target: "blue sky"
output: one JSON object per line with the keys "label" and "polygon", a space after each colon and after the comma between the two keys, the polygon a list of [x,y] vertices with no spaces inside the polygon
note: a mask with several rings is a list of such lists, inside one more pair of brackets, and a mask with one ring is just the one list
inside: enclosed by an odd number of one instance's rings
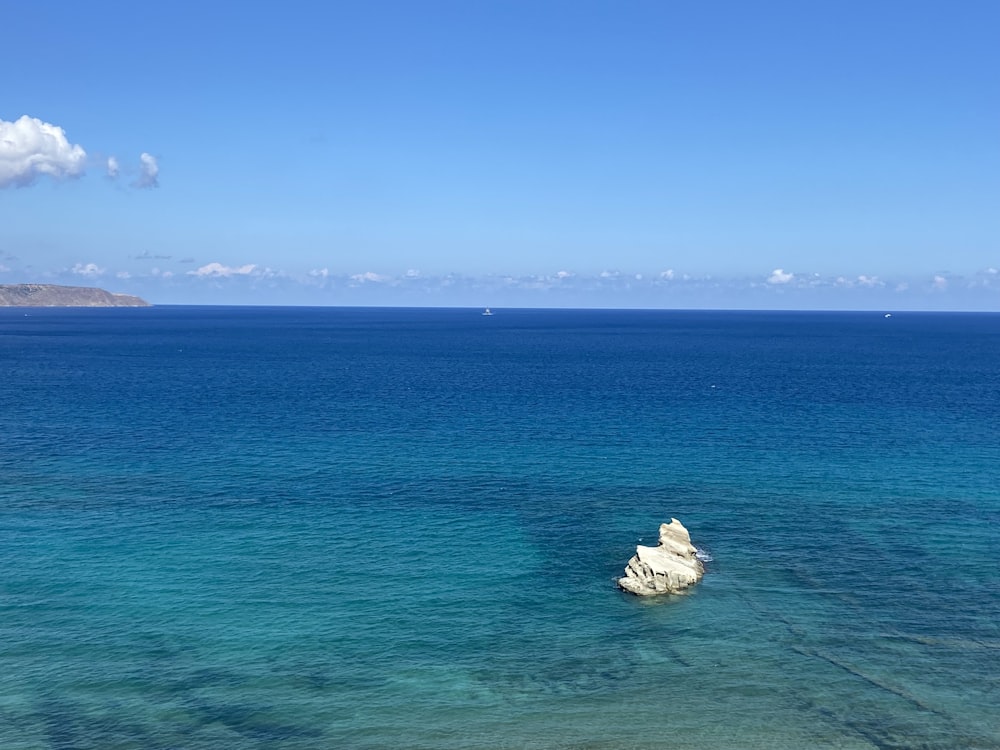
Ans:
{"label": "blue sky", "polygon": [[96,285],[163,303],[958,309],[1000,309],[1000,2],[621,2],[536,2],[194,3],[146,4],[97,1],[7,5],[2,33],[8,72],[0,83],[0,283],[37,282]]}

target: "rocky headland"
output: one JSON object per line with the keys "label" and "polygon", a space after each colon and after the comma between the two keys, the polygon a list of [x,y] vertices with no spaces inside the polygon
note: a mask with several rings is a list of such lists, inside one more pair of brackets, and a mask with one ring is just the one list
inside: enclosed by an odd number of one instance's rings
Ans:
{"label": "rocky headland", "polygon": [[628,562],[624,576],[618,579],[618,586],[628,592],[641,596],[679,593],[698,582],[703,576],[704,566],[698,558],[696,549],[691,542],[688,530],[676,519],[672,519],[670,524],[661,524],[659,531],[659,543],[657,547],[637,546],[636,553]]}
{"label": "rocky headland", "polygon": [[102,289],[90,287],[79,287],[44,284],[15,284],[13,285],[0,285],[0,306],[35,307],[147,307],[152,305],[141,298],[128,295],[111,293]]}

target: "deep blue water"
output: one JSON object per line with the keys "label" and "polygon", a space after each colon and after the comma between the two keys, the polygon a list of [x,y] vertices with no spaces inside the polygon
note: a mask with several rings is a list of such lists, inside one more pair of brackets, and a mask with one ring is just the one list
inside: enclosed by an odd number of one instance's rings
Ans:
{"label": "deep blue water", "polygon": [[[1000,748],[1000,315],[966,314],[501,310],[489,318],[471,310],[157,307],[97,310],[0,309],[0,745],[4,750],[165,748],[572,748],[606,750],[661,748]],[[677,516],[713,559],[704,580],[688,596],[640,601],[613,586],[638,540],[654,544],[657,526]]]}

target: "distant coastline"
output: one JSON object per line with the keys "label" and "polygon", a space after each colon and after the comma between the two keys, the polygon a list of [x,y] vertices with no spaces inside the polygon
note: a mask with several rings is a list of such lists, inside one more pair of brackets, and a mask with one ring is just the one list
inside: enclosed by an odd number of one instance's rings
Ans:
{"label": "distant coastline", "polygon": [[66,286],[47,284],[15,284],[11,285],[0,285],[0,307],[150,307],[150,303],[136,296],[112,293],[99,288]]}

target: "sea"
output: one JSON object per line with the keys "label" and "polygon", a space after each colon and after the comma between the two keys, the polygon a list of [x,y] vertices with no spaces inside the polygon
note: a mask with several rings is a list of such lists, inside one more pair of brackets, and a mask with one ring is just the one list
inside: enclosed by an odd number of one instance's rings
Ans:
{"label": "sea", "polygon": [[[504,309],[298,308],[159,306],[146,309],[0,309],[0,747],[4,750],[385,750],[659,750],[663,747],[882,750],[1000,749],[1000,314]],[[685,524],[707,567],[703,581],[683,596],[634,597],[615,584],[637,544],[656,545],[658,526],[675,518]]]}

